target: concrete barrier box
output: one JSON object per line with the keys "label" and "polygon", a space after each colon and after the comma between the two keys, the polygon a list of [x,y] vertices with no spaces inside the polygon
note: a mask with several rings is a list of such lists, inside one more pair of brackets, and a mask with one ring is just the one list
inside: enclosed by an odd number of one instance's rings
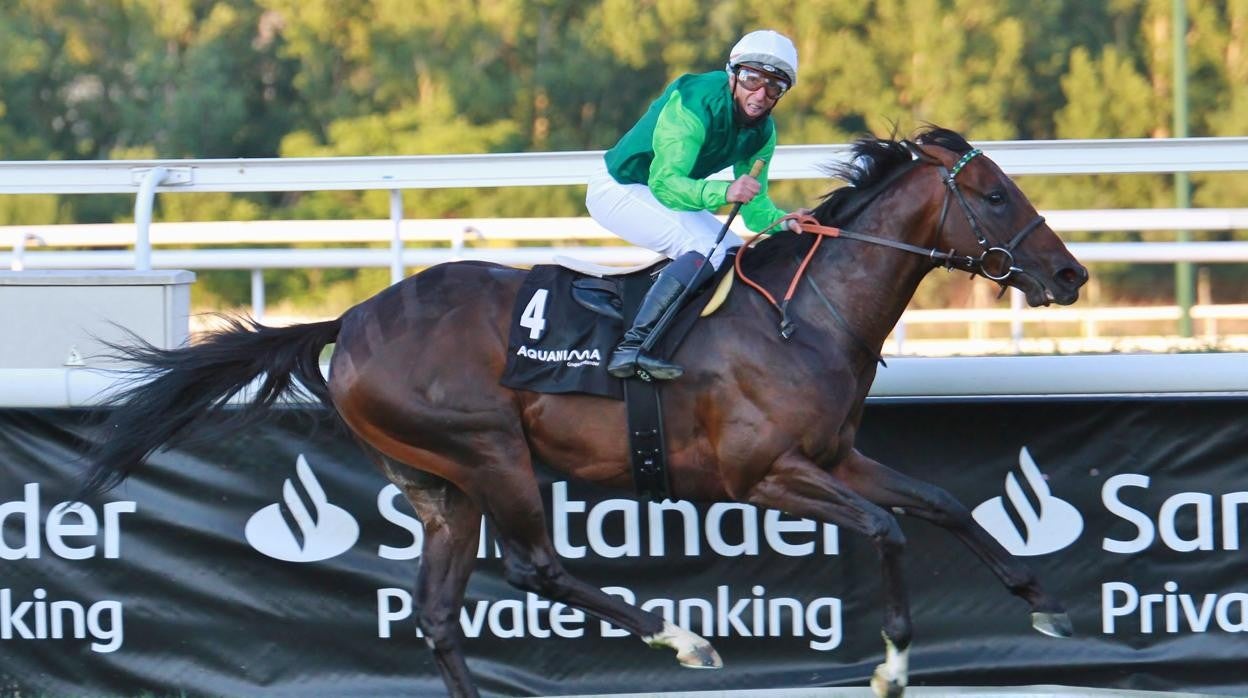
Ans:
{"label": "concrete barrier box", "polygon": [[29,270],[20,272],[0,271],[0,368],[10,369],[115,366],[116,362],[105,357],[107,350],[100,341],[121,342],[127,340],[126,329],[157,347],[168,348],[179,346],[187,340],[191,285],[196,274],[185,270]]}

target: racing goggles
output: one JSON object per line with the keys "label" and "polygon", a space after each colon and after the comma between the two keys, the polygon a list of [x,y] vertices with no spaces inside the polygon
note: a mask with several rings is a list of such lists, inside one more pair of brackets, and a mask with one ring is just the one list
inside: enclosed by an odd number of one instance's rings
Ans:
{"label": "racing goggles", "polygon": [[762,87],[767,97],[773,100],[778,100],[789,88],[789,83],[785,80],[762,72],[746,66],[738,66],[736,73],[738,83],[747,91],[752,92]]}

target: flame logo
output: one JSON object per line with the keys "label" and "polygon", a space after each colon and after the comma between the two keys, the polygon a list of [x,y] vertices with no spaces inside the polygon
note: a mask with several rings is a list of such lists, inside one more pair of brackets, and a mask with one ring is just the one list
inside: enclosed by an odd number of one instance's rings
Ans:
{"label": "flame logo", "polygon": [[246,524],[244,533],[247,540],[257,551],[276,559],[293,562],[314,562],[334,557],[350,549],[358,538],[359,526],[350,513],[338,506],[331,504],[304,456],[300,453],[296,462],[296,473],[300,489],[288,478],[282,487],[282,502],[268,505],[252,515]]}
{"label": "flame logo", "polygon": [[[1005,491],[1010,507],[1008,511],[1005,499],[999,496],[984,502],[973,510],[972,516],[1014,556],[1033,556],[1056,552],[1072,544],[1082,532],[1084,523],[1081,515],[1071,504],[1052,495],[1047,483],[1026,447],[1022,447],[1019,457],[1019,467],[1037,505],[1033,505],[1013,471],[1006,476]],[[1012,510],[1022,527],[1022,531],[1009,514]]]}

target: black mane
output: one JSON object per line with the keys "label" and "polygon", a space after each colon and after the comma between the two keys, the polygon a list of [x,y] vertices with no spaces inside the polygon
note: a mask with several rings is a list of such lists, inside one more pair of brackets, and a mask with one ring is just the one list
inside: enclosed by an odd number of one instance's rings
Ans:
{"label": "black mane", "polygon": [[[822,202],[813,212],[816,218],[828,225],[838,226],[847,224],[861,209],[861,204],[875,196],[897,176],[912,166],[913,158],[904,141],[893,138],[887,139],[868,134],[856,139],[851,150],[852,156],[848,163],[837,164],[824,168],[830,175],[846,181],[847,185],[826,194]],[[915,135],[912,140],[919,145],[936,145],[960,154],[970,151],[971,145],[959,133],[932,124]]]}
{"label": "black mane", "polygon": [[[847,227],[868,203],[917,163],[903,140],[896,137],[884,138],[867,133],[854,141],[849,162],[826,165],[822,169],[831,176],[845,181],[846,185],[833,190],[822,197],[822,201],[811,213],[824,225]],[[744,261],[747,273],[770,259],[805,254],[813,242],[814,236],[793,234],[786,230],[773,234],[759,251],[766,254],[747,255]],[[962,155],[973,147],[957,132],[930,124],[912,138],[913,143],[920,145],[935,145]]]}

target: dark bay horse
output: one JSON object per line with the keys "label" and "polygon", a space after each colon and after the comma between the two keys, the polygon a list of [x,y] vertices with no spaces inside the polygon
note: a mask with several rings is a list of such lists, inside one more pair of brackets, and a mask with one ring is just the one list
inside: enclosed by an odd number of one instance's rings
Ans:
{"label": "dark bay horse", "polygon": [[[675,355],[686,374],[663,387],[673,495],[689,500],[745,502],[844,527],[871,539],[881,559],[886,655],[870,682],[879,696],[900,696],[905,691],[911,621],[900,561],[906,544],[893,512],[913,515],[947,529],[964,542],[1031,611],[1035,628],[1057,637],[1071,634],[1064,608],[945,491],[893,470],[855,450],[855,438],[883,343],[926,273],[938,266],[960,268],[1022,290],[1031,306],[1073,303],[1088,275],[1008,176],[956,133],[932,127],[911,141],[866,137],[855,143],[853,163],[835,169],[849,184],[826,197],[813,214],[820,224],[844,227],[843,239],[826,239],[813,256],[787,312],[801,328],[787,341],[776,330],[777,312],[762,295],[738,286],[719,312],[701,321]],[[550,540],[532,461],[538,458],[566,475],[627,488],[631,483],[623,403],[585,395],[546,395],[500,387],[512,309],[525,272],[486,262],[440,264],[388,288],[334,320],[273,329],[243,319],[193,345],[169,351],[145,347],[127,349],[143,381],[122,395],[92,460],[85,491],[96,494],[121,482],[152,451],[260,378],[259,387],[234,419],[257,418],[284,394],[304,390],[333,408],[418,512],[426,530],[415,594],[418,621],[451,696],[477,696],[461,646],[459,616],[466,584],[476,559],[480,516],[488,516],[502,541],[506,579],[517,587],[578,608],[634,633],[650,645],[671,647],[685,666],[716,667],[721,660],[705,639],[574,578],[562,567]],[[750,249],[742,266],[765,288],[784,289],[818,235],[783,232]],[[318,368],[319,353],[335,342],[328,382]]]}

